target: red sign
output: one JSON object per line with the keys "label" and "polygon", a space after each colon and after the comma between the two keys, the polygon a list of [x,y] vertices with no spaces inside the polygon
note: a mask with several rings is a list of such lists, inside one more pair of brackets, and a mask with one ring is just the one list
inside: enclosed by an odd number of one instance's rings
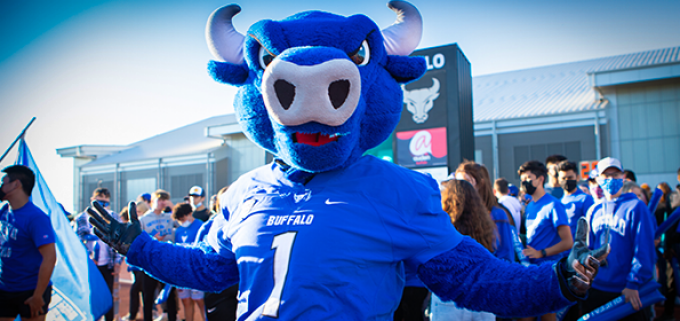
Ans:
{"label": "red sign", "polygon": [[408,131],[396,133],[397,141],[397,158],[398,164],[408,167],[417,167],[446,165],[447,148],[446,131],[445,127]]}

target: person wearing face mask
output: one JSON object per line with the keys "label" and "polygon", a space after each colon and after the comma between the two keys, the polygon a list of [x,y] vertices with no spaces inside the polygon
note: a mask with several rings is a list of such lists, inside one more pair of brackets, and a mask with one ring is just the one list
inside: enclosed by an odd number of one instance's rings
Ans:
{"label": "person wearing face mask", "polygon": [[193,217],[200,220],[205,223],[210,217],[210,213],[208,209],[204,204],[206,199],[205,195],[205,191],[199,186],[193,186],[190,190],[188,194],[189,199],[189,203],[193,211]]}
{"label": "person wearing face mask", "polygon": [[14,165],[3,169],[2,185],[0,187],[0,320],[15,320],[19,314],[22,320],[33,321],[43,321],[48,311],[52,292],[50,279],[57,260],[55,245],[55,234],[49,217],[39,208],[32,203],[30,199],[35,182],[35,175],[30,168],[20,165]]}
{"label": "person wearing face mask", "polygon": [[[151,196],[151,200],[152,208],[139,219],[142,230],[159,241],[164,242],[174,242],[174,222],[170,213],[165,212],[166,208],[173,205],[170,199],[170,195],[166,190],[158,189]],[[156,296],[155,292],[158,287],[163,288],[164,284],[160,283],[157,279],[153,278],[147,274],[143,274],[143,285],[142,292],[144,321],[153,321],[153,309]],[[166,302],[166,311],[163,317],[170,321],[177,321],[177,307],[175,299],[175,289],[170,293],[170,297]]]}
{"label": "person wearing face mask", "polygon": [[564,193],[563,189],[560,185],[558,177],[558,164],[563,161],[567,160],[566,156],[556,154],[546,157],[545,165],[548,171],[546,180],[547,180],[544,184],[544,188],[545,192],[553,196],[559,200],[563,197]]}
{"label": "person wearing face mask", "polygon": [[590,173],[587,181],[590,194],[594,201],[596,205],[597,204],[601,203],[604,199],[604,193],[601,188],[597,182],[597,175],[598,177],[597,169],[593,169]]}
{"label": "person wearing face mask", "polygon": [[[526,248],[522,253],[529,259],[530,263],[538,265],[545,262],[556,261],[566,256],[573,245],[573,239],[567,214],[563,205],[559,200],[543,189],[548,171],[544,164],[536,160],[528,161],[521,165],[518,171],[521,181],[521,187],[527,195],[531,196],[531,201],[526,205],[525,212],[526,238]],[[542,315],[539,320],[556,320],[556,313]],[[533,318],[521,318],[520,321],[533,320]]]}
{"label": "person wearing face mask", "polygon": [[608,257],[608,264],[601,266],[600,271],[594,279],[588,297],[582,304],[582,313],[588,313],[623,294],[626,302],[630,302],[634,309],[638,311],[622,320],[649,320],[651,312],[647,309],[641,309],[641,303],[638,289],[653,278],[655,263],[654,234],[654,222],[647,206],[632,193],[623,193],[623,169],[619,160],[608,157],[599,161],[597,168],[599,174],[597,180],[605,195],[605,201],[593,207],[587,217],[591,227],[589,235],[589,248],[596,248],[608,241],[610,245],[611,251]]}
{"label": "person wearing face mask", "polygon": [[565,207],[569,221],[570,228],[572,233],[572,237],[574,237],[578,220],[586,215],[589,209],[594,203],[593,198],[581,191],[578,187],[578,168],[576,163],[565,160],[559,163],[557,167],[559,183],[564,192],[564,195],[561,200]]}
{"label": "person wearing face mask", "polygon": [[[172,217],[180,226],[175,231],[175,243],[190,246],[193,244],[196,239],[199,230],[204,222],[196,219],[192,216],[192,206],[188,204],[178,204],[173,208]],[[185,321],[193,321],[194,313],[194,304],[196,304],[202,316],[205,310],[204,299],[204,293],[200,291],[188,289],[177,289],[177,294],[184,307]],[[206,320],[205,316],[203,316],[202,320]]]}
{"label": "person wearing face mask", "polygon": [[[85,210],[76,219],[76,233],[85,245],[92,259],[97,266],[112,294],[115,275],[119,273],[121,258],[119,254],[112,249],[104,242],[99,239],[93,232],[93,227],[88,221],[89,216]],[[118,214],[110,210],[110,199],[111,195],[109,189],[102,187],[98,187],[92,192],[91,201],[97,202],[114,218],[120,222],[120,218]],[[105,321],[112,321],[114,317],[113,307],[105,315]]]}
{"label": "person wearing face mask", "polygon": [[533,264],[539,264],[545,261],[554,261],[563,257],[572,248],[573,240],[568,218],[564,205],[557,199],[545,191],[543,187],[547,174],[547,167],[538,161],[527,161],[518,170],[521,180],[521,187],[532,199],[526,207],[525,212],[527,234],[527,248],[523,251]]}

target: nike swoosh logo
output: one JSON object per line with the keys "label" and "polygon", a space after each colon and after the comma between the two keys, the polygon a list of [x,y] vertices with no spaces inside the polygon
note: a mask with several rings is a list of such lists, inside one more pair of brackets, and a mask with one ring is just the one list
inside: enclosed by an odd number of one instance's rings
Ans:
{"label": "nike swoosh logo", "polygon": [[213,313],[216,309],[216,307],[212,308],[207,309],[207,313]]}
{"label": "nike swoosh logo", "polygon": [[330,205],[343,204],[349,204],[345,202],[340,202],[336,201],[334,202],[329,200],[331,199],[327,199],[325,202],[326,205]]}

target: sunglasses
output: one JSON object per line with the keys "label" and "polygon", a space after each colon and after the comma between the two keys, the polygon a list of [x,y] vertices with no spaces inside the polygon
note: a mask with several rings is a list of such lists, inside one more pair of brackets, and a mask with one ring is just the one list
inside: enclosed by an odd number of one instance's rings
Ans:
{"label": "sunglasses", "polygon": [[110,204],[110,202],[103,201],[99,200],[96,201],[103,207],[108,207]]}

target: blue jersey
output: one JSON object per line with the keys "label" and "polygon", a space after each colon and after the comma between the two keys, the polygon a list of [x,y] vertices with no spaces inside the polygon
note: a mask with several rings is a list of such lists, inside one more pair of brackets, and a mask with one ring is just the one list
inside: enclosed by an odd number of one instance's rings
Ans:
{"label": "blue jersey", "polygon": [[654,230],[653,219],[644,203],[639,200],[633,193],[625,193],[612,202],[605,201],[594,206],[588,218],[591,228],[589,239],[589,246],[594,249],[604,244],[606,228],[610,228],[610,245],[611,251],[607,257],[608,264],[600,267],[599,271],[592,285],[595,289],[611,292],[620,292],[625,288],[637,290],[640,286],[652,279],[655,266]]}
{"label": "blue jersey", "polygon": [[572,236],[573,238],[575,235],[578,220],[582,217],[585,217],[589,209],[594,203],[593,197],[585,193],[577,188],[573,194],[569,195],[565,193],[561,200],[565,207],[569,221],[569,225],[571,230]]}
{"label": "blue jersey", "polygon": [[207,242],[207,237],[212,226],[214,222],[215,217],[222,216],[220,215],[215,215],[202,224],[200,228],[197,233],[196,240],[195,238],[195,243],[206,242]]}
{"label": "blue jersey", "polygon": [[232,185],[222,199],[228,211],[216,218],[207,239],[218,253],[236,260],[240,274],[238,320],[349,320],[390,320],[399,303],[405,281],[404,267],[416,270],[419,265],[455,247],[464,238],[452,225],[449,217],[441,208],[440,193],[436,182],[430,177],[370,156],[364,156],[357,162],[343,169],[317,174],[305,185],[288,180],[277,164],[267,165],[245,175]]}
{"label": "blue jersey", "polygon": [[[561,241],[557,228],[562,225],[569,225],[568,218],[564,207],[562,203],[550,194],[547,193],[537,201],[532,201],[527,205],[525,211],[527,235],[527,245],[528,245],[539,251],[553,246]],[[564,256],[564,252],[543,258],[537,259],[530,259],[531,263],[539,263],[549,260],[557,260]]]}
{"label": "blue jersey", "polygon": [[199,230],[203,224],[203,220],[196,219],[187,227],[183,227],[181,226],[176,228],[175,233],[175,244],[184,244],[189,245],[193,244],[197,237]]}
{"label": "blue jersey", "polygon": [[491,216],[496,225],[497,230],[496,241],[496,249],[494,254],[497,258],[507,260],[505,261],[514,262],[515,256],[511,228],[515,228],[510,223],[507,213],[502,209],[494,205],[491,212]]}
{"label": "blue jersey", "polygon": [[43,259],[38,247],[55,242],[55,234],[48,216],[31,202],[29,202],[19,209],[13,211],[7,204],[0,209],[0,290],[11,292],[34,290],[37,284],[40,266]]}

